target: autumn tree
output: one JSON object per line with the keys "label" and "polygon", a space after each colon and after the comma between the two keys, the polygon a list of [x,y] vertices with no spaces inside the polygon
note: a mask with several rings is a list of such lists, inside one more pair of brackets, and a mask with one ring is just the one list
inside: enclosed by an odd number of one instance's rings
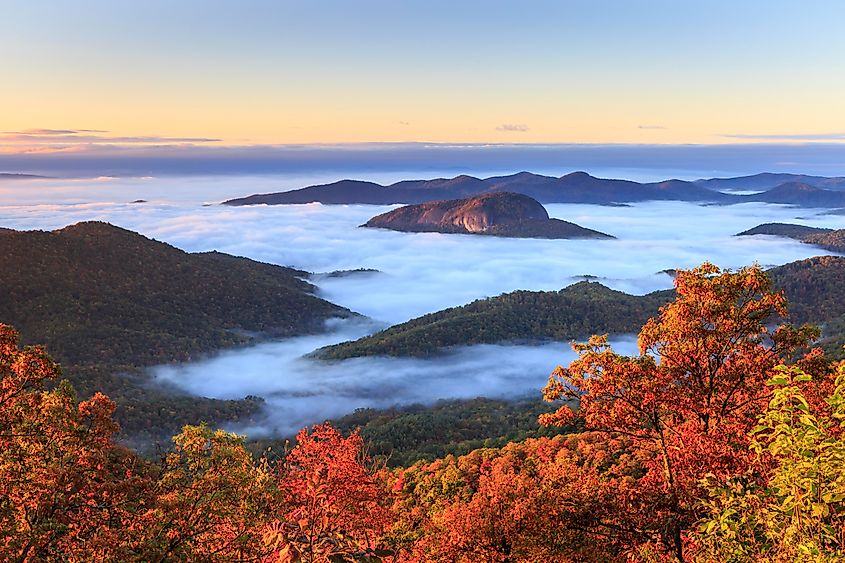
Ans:
{"label": "autumn tree", "polygon": [[275,511],[276,519],[265,529],[265,541],[275,549],[269,561],[299,561],[306,562],[376,560],[389,553],[379,541],[391,523],[390,498],[384,484],[383,475],[373,467],[371,459],[366,455],[362,438],[357,432],[345,437],[329,424],[316,425],[310,432],[304,428],[297,436],[297,444],[277,466],[276,482],[285,495]]}
{"label": "autumn tree", "polygon": [[277,502],[275,483],[266,467],[256,464],[239,437],[202,426],[185,428],[174,440],[174,448],[159,467],[141,459],[112,441],[117,428],[112,418],[114,404],[101,393],[79,403],[70,385],[64,382],[48,390],[44,384],[60,377],[60,369],[40,347],[19,348],[17,332],[0,324],[0,561],[103,561],[251,561],[272,550],[261,542],[267,519]]}
{"label": "autumn tree", "polygon": [[610,470],[635,471],[636,461],[624,455],[628,440],[624,437],[609,439],[602,434],[586,432],[575,434],[513,442],[501,448],[480,449],[459,457],[451,456],[399,470],[393,475],[397,520],[392,533],[400,542],[400,560],[411,562],[549,562],[610,561],[619,554],[613,545],[597,541],[589,532],[595,514],[611,514],[613,506],[609,500],[619,492],[618,482],[612,485],[599,477]]}
{"label": "autumn tree", "polygon": [[243,437],[220,430],[213,430],[204,425],[184,427],[183,431],[173,438],[174,448],[163,460],[153,487],[154,498],[148,510],[138,516],[137,523],[144,531],[144,540],[139,549],[143,560],[160,562],[177,560],[228,561],[254,561],[273,552],[263,541],[263,531],[273,507],[279,502],[280,497],[266,463],[255,463],[251,454],[244,446]]}
{"label": "autumn tree", "polygon": [[111,442],[117,427],[112,420],[114,405],[107,397],[98,394],[78,404],[71,386],[64,383],[52,390],[45,389],[45,382],[59,378],[60,370],[43,349],[36,347],[19,348],[17,333],[10,327],[0,324],[0,559],[7,561],[104,561],[132,559],[132,518],[137,508],[145,502],[146,468],[135,456]]}
{"label": "autumn tree", "polygon": [[772,290],[769,278],[758,265],[734,272],[723,271],[707,263],[690,271],[679,271],[675,281],[677,300],[662,307],[659,316],[648,321],[639,334],[640,356],[628,357],[613,353],[605,337],[593,337],[587,343],[573,346],[580,356],[567,367],[556,369],[543,393],[548,400],[566,399],[578,402],[575,410],[567,406],[541,418],[543,424],[563,424],[579,418],[587,429],[629,437],[645,469],[628,496],[619,499],[617,517],[594,521],[596,535],[631,538],[629,548],[632,552],[665,554],[685,562],[688,532],[700,516],[701,479],[708,473],[723,477],[744,471],[749,460],[747,435],[771,394],[765,383],[775,368],[818,334],[816,329],[783,325],[772,331],[769,325],[787,314],[784,295]]}

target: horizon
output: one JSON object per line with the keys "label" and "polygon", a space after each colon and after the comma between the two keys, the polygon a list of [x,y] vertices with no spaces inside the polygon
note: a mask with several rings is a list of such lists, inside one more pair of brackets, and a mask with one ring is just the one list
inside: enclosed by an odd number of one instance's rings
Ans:
{"label": "horizon", "polygon": [[129,146],[102,145],[86,142],[66,151],[44,152],[0,153],[0,174],[25,174],[62,178],[202,176],[273,175],[309,175],[338,180],[344,178],[375,179],[386,173],[398,180],[435,175],[502,175],[524,171],[555,176],[583,170],[593,175],[644,181],[654,181],[673,178],[692,180],[706,178],[744,176],[767,172],[836,176],[845,176],[845,143],[764,143],[717,145],[560,144],[383,143],[311,144],[208,147],[193,145]]}

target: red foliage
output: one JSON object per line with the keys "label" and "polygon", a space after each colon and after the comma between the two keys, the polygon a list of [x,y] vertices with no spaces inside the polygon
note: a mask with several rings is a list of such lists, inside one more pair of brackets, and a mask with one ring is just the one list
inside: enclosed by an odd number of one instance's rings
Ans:
{"label": "red foliage", "polygon": [[747,435],[770,395],[765,383],[774,368],[817,333],[814,329],[783,326],[771,333],[767,323],[786,314],[784,295],[772,291],[768,276],[758,267],[747,268],[731,274],[706,263],[695,270],[680,272],[676,279],[677,300],[663,307],[658,318],[652,319],[642,328],[639,339],[641,357],[624,357],[611,352],[605,337],[593,337],[586,345],[575,345],[581,356],[566,368],[557,368],[544,392],[547,399],[578,399],[577,411],[564,407],[542,419],[545,424],[565,423],[580,417],[587,428],[630,437],[645,471],[628,498],[620,503],[620,517],[600,525],[618,528],[639,538],[629,547],[634,550],[655,539],[657,548],[684,560],[684,532],[698,520],[697,501],[701,494],[701,480],[708,472],[722,477],[743,472],[750,460]]}
{"label": "red foliage", "polygon": [[143,501],[143,491],[146,481],[135,457],[112,443],[112,435],[118,429],[111,418],[115,405],[101,393],[78,405],[69,386],[63,385],[52,391],[43,390],[43,381],[59,377],[59,369],[41,348],[18,349],[17,333],[9,327],[0,324],[0,559],[21,561],[50,560],[76,561],[113,560],[129,556],[126,539],[131,529],[130,521],[136,504]]}
{"label": "red foliage", "polygon": [[297,435],[297,445],[278,466],[277,482],[284,495],[277,520],[267,531],[267,540],[278,548],[272,561],[324,561],[331,557],[355,557],[380,552],[379,540],[393,520],[388,507],[390,500],[381,474],[369,467],[371,462],[364,453],[362,437],[355,433],[345,438],[329,424],[314,426],[310,434],[305,428]]}

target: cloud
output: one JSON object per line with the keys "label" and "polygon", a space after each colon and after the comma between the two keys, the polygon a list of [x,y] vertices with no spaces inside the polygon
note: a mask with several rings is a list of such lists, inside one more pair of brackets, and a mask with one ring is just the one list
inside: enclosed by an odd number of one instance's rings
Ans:
{"label": "cloud", "polygon": [[62,135],[75,134],[80,131],[74,130],[43,129],[27,129],[27,130],[11,132],[4,132],[4,134],[11,135],[41,135],[45,136],[54,135]]}
{"label": "cloud", "polygon": [[29,129],[20,131],[9,131],[0,133],[0,153],[12,153],[31,154],[35,152],[42,153],[63,153],[74,147],[83,147],[94,148],[103,146],[150,145],[170,145],[199,144],[219,142],[221,139],[198,137],[138,136],[123,136],[105,135],[106,131],[91,129]]}
{"label": "cloud", "polygon": [[524,124],[503,124],[496,127],[496,130],[502,132],[525,132],[529,131],[529,127]]}
{"label": "cloud", "polygon": [[[105,220],[190,251],[218,250],[270,263],[295,266],[313,272],[372,267],[382,273],[317,279],[320,296],[374,318],[375,325],[342,324],[326,335],[308,337],[228,352],[209,362],[165,369],[160,376],[190,391],[207,396],[232,397],[254,393],[268,397],[268,418],[263,428],[291,429],[363,406],[386,406],[401,402],[427,402],[441,398],[537,392],[554,366],[569,359],[566,343],[537,347],[470,347],[441,360],[383,359],[366,358],[327,366],[301,357],[319,346],[362,335],[377,326],[397,323],[423,314],[517,289],[557,290],[590,273],[610,287],[635,294],[671,287],[671,277],[659,273],[662,269],[695,266],[708,259],[721,266],[735,268],[757,261],[764,265],[777,265],[825,252],[790,239],[771,237],[735,237],[731,235],[764,222],[800,223],[823,227],[838,226],[842,217],[812,215],[809,210],[755,203],[730,206],[703,206],[682,202],[650,202],[623,208],[556,204],[547,206],[550,215],[616,235],[617,240],[525,240],[465,235],[421,234],[358,228],[361,223],[393,206],[319,205],[228,207],[203,203],[251,193],[337,179],[332,173],[307,177],[170,177],[146,179],[40,180],[21,189],[22,184],[11,180],[0,185],[0,228],[53,229],[84,220]],[[363,176],[376,181],[393,181],[400,175],[384,173]],[[136,199],[148,200],[147,204],[129,204]],[[666,171],[652,172],[667,177]]]}
{"label": "cloud", "polygon": [[723,134],[722,137],[728,138],[750,140],[785,141],[817,141],[826,142],[845,141],[845,132],[834,132],[832,133],[787,134]]}
{"label": "cloud", "polygon": [[649,130],[663,130],[668,129],[664,126],[660,125],[638,125],[637,127],[638,129]]}
{"label": "cloud", "polygon": [[14,135],[38,135],[42,136],[57,135],[71,135],[79,133],[107,133],[109,131],[92,129],[80,129],[76,130],[66,129],[28,129],[21,131],[11,131],[3,132],[3,134]]}

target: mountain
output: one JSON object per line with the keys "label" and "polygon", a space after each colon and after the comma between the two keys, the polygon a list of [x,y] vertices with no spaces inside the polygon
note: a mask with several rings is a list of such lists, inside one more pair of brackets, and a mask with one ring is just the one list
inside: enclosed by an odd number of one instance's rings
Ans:
{"label": "mountain", "polygon": [[841,253],[845,253],[845,229],[839,229],[828,232],[818,233],[812,234],[803,239],[803,242],[816,245],[831,251]]}
{"label": "mountain", "polygon": [[802,240],[808,236],[832,231],[832,229],[820,228],[793,224],[781,223],[764,223],[742,232],[738,233],[734,236],[769,235],[792,238],[798,240]]}
{"label": "mountain", "polygon": [[645,296],[634,296],[613,290],[594,282],[582,281],[556,292],[518,291],[425,315],[355,341],[338,344],[320,349],[315,354],[318,358],[336,360],[362,356],[414,356],[423,357],[435,354],[450,346],[538,340],[560,340],[584,339],[593,334],[613,333],[618,334],[635,333],[664,304],[673,299],[673,291],[656,292]]}
{"label": "mountain", "polygon": [[[298,204],[318,202],[326,204],[415,204],[441,200],[465,198],[486,193],[511,192],[529,196],[543,203],[574,203],[611,205],[645,201],[662,200],[728,204],[754,201],[814,207],[845,207],[845,178],[830,178],[801,175],[767,173],[737,178],[720,178],[693,182],[674,179],[650,183],[641,183],[628,180],[598,178],[580,170],[560,177],[545,176],[526,172],[482,179],[466,175],[428,180],[405,180],[386,186],[370,182],[346,180],[283,192],[259,194],[224,201],[223,205],[282,204]],[[721,189],[761,189],[763,193],[742,196],[717,191]]]}
{"label": "mountain", "polygon": [[820,188],[809,184],[797,182],[790,182],[782,184],[762,193],[739,197],[749,201],[795,205],[807,207],[845,207],[845,191],[836,191]]}
{"label": "mountain", "polygon": [[290,336],[320,331],[326,318],[350,316],[354,313],[313,296],[314,287],[302,279],[308,273],[215,252],[192,254],[103,222],[84,222],[51,232],[3,230],[0,234],[0,255],[7,267],[0,268],[0,322],[16,326],[25,342],[44,344],[64,367],[65,374],[83,396],[98,390],[108,393],[121,405],[118,413],[125,430],[132,432],[161,423],[170,430],[183,422],[239,417],[257,408],[254,401],[214,401],[200,398],[171,396],[144,385],[144,374],[136,368],[168,362],[188,360],[221,348],[251,343],[263,335]]}
{"label": "mountain", "polygon": [[[582,281],[556,292],[518,291],[425,315],[360,339],[322,348],[314,353],[315,357],[326,360],[337,360],[365,356],[432,356],[454,346],[526,341],[587,339],[592,334],[629,334],[638,332],[647,319],[657,314],[660,306],[674,299],[674,290],[659,291],[643,296],[635,296],[612,290],[596,282]],[[823,326],[826,346],[835,357],[842,355],[842,345],[845,341],[845,300],[840,299],[845,292],[845,257],[823,256],[791,263],[768,271],[776,288],[784,290],[789,301],[790,321],[796,323],[814,323]]]}
{"label": "mountain", "polygon": [[308,187],[287,192],[262,194],[258,194],[226,201],[224,204],[233,206],[263,204],[273,205],[278,204],[300,204],[316,202],[328,204],[338,204],[355,203],[384,205],[404,202],[400,199],[396,199],[384,186],[370,182],[350,180],[342,180],[333,183]]}
{"label": "mountain", "polygon": [[407,206],[373,217],[362,227],[381,228],[407,232],[431,232],[485,235],[507,237],[540,238],[614,238],[609,235],[558,219],[551,219],[543,206],[531,197],[511,192],[497,192],[484,194],[464,199],[437,201]]}
{"label": "mountain", "polygon": [[845,256],[820,256],[787,264],[773,269],[769,271],[776,286],[784,291],[789,301],[789,309],[792,320],[797,323],[813,323],[821,326],[823,330],[823,347],[833,357],[842,359],[845,342],[845,300],[841,299],[845,292]]}
{"label": "mountain", "polygon": [[736,236],[758,235],[758,234],[788,237],[808,244],[812,244],[832,251],[845,253],[845,229],[834,230],[832,229],[811,227],[800,225],[780,223],[766,223],[737,234]]}
{"label": "mountain", "polygon": [[783,173],[761,173],[753,175],[730,178],[717,178],[696,180],[694,183],[700,186],[717,191],[728,190],[767,190],[785,183],[797,182],[832,190],[845,190],[845,177],[828,177]]}
{"label": "mountain", "polygon": [[594,177],[584,172],[574,172],[558,178],[523,172],[517,174],[481,179],[465,175],[449,179],[408,180],[385,186],[369,182],[346,180],[284,192],[260,194],[224,201],[223,205],[280,204],[296,204],[318,202],[326,204],[411,204],[448,199],[463,198],[490,192],[514,192],[529,196],[543,203],[579,203],[610,204],[654,200],[670,200],[716,202],[729,201],[731,197],[690,182],[675,180],[645,184],[626,180],[604,179]]}
{"label": "mountain", "polygon": [[596,178],[584,172],[574,172],[545,183],[539,183],[524,189],[513,189],[531,196],[545,203],[580,203],[609,204],[656,200],[668,200],[714,202],[724,201],[730,197],[720,193],[700,187],[692,183],[679,180],[670,180],[654,183],[641,183],[625,180]]}

